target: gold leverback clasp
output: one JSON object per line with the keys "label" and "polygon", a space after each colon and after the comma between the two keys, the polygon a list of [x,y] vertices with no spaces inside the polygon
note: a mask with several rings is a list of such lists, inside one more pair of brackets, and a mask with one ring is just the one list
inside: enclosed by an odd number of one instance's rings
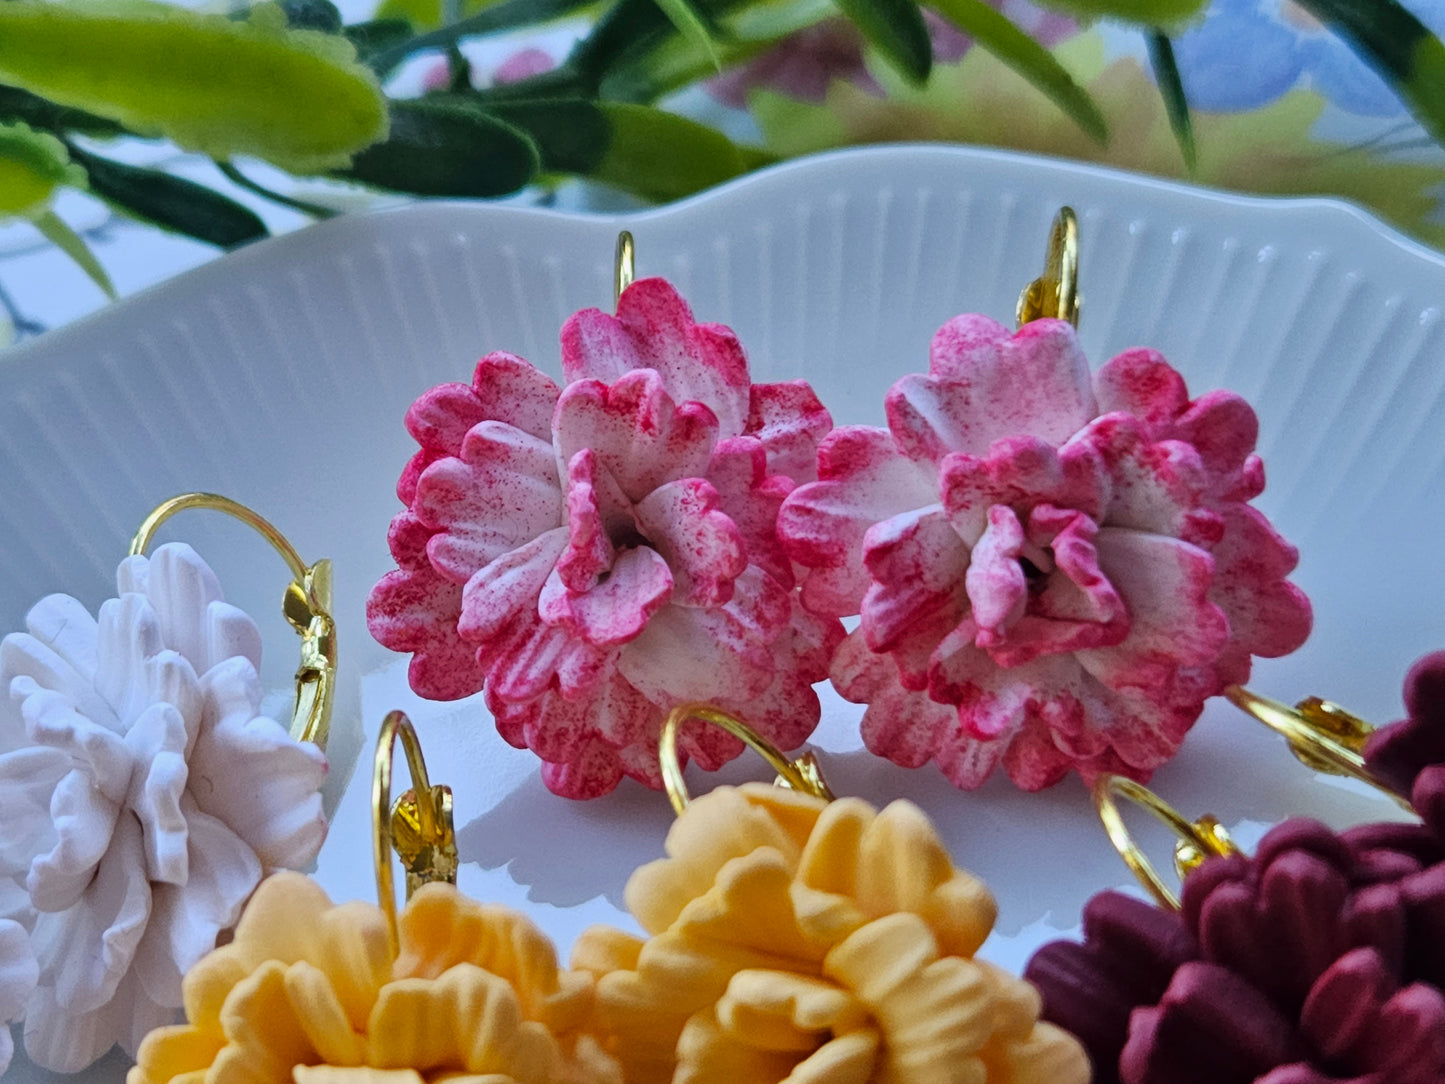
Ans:
{"label": "gold leverback clasp", "polygon": [[1079,246],[1077,217],[1072,208],[1065,206],[1056,215],[1051,228],[1043,274],[1021,291],[1016,311],[1018,327],[1038,319],[1053,318],[1066,320],[1077,328],[1080,316],[1081,300],[1078,287]]}
{"label": "gold leverback clasp", "polygon": [[717,727],[738,738],[760,755],[779,774],[776,783],[832,802],[835,798],[823,777],[814,753],[809,752],[796,759],[791,759],[746,724],[730,714],[708,704],[694,703],[679,706],[670,712],[662,728],[659,743],[659,757],[665,790],[676,813],[680,815],[692,801],[687,789],[677,748],[677,733],[683,723],[694,719]]}
{"label": "gold leverback clasp", "polygon": [[295,676],[296,698],[290,731],[293,740],[312,742],[324,749],[328,735],[335,693],[336,655],[335,625],[330,612],[332,604],[332,567],[329,558],[308,566],[280,531],[253,510],[225,496],[197,491],[174,497],[157,506],[143,521],[128,549],[131,556],[143,555],[159,527],[178,512],[199,507],[228,515],[251,527],[267,541],[284,560],[293,577],[283,597],[283,614],[302,639],[301,660]]}
{"label": "gold leverback clasp", "polygon": [[623,293],[635,281],[635,244],[633,236],[630,231],[624,230],[619,232],[615,250],[614,287],[614,309],[618,303]]}
{"label": "gold leverback clasp", "polygon": [[1319,772],[1359,780],[1384,793],[1408,811],[1414,811],[1409,801],[1385,785],[1369,771],[1363,753],[1364,747],[1375,727],[1335,704],[1316,697],[1307,698],[1292,707],[1236,685],[1226,688],[1225,695],[1233,704],[1284,737],[1295,757],[1308,767]]}
{"label": "gold leverback clasp", "polygon": [[[408,901],[422,884],[438,881],[456,885],[459,861],[453,821],[453,797],[449,786],[431,784],[418,739],[406,713],[395,709],[383,719],[374,756],[372,793],[373,849],[378,899],[387,921],[393,953],[397,950],[398,938],[395,893],[391,867],[391,852],[396,852],[406,872],[406,897]],[[401,740],[413,786],[392,804],[390,796],[395,744]]]}
{"label": "gold leverback clasp", "polygon": [[1177,911],[1180,907],[1179,897],[1166,883],[1152,862],[1134,840],[1124,821],[1116,799],[1123,798],[1139,806],[1169,828],[1178,837],[1174,848],[1175,870],[1180,881],[1210,857],[1238,855],[1242,853],[1223,826],[1210,814],[1191,822],[1145,786],[1127,777],[1105,773],[1095,781],[1092,792],[1098,814],[1113,845],[1140,882],[1161,906]]}

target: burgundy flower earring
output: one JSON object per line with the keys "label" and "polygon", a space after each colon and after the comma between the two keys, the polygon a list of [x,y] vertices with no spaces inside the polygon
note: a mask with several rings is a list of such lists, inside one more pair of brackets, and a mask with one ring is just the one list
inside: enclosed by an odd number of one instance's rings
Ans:
{"label": "burgundy flower earring", "polygon": [[1265,487],[1254,412],[1241,397],[1222,390],[1191,399],[1182,376],[1152,349],[1126,350],[1092,374],[1077,339],[1077,247],[1074,215],[1066,208],[1055,223],[1047,272],[1020,298],[1020,330],[1013,334],[984,315],[950,319],[932,339],[929,374],[903,376],[886,396],[887,428],[848,425],[834,430],[819,446],[818,480],[798,486],[783,503],[777,529],[790,557],[806,568],[800,595],[807,610],[824,618],[860,618],[832,660],[831,679],[845,698],[868,706],[861,727],[868,749],[910,768],[935,760],[956,786],[976,788],[1001,764],[1016,784],[1030,791],[1052,785],[1073,769],[1087,778],[1111,771],[1143,779],[1174,754],[1208,698],[1249,677],[1252,656],[1277,657],[1300,647],[1311,627],[1309,601],[1286,578],[1298,556],[1249,502]]}
{"label": "burgundy flower earring", "polygon": [[[368,603],[369,630],[384,646],[413,655],[409,681],[423,697],[450,701],[482,690],[503,738],[542,757],[544,783],[557,794],[585,799],[609,792],[625,774],[659,789],[657,737],[669,709],[699,699],[748,714],[765,737],[787,751],[802,744],[821,712],[812,684],[823,679],[842,626],[799,605],[792,565],[773,532],[779,504],[798,482],[812,480],[818,440],[832,428],[829,415],[806,382],[752,384],[743,348],[730,328],[695,322],[687,304],[663,278],[631,281],[631,238],[620,241],[616,316],[592,309],[575,313],[562,328],[563,387],[514,354],[492,353],[479,361],[471,385],[446,384],[424,393],[407,412],[406,425],[420,446],[397,485],[405,509],[392,522],[388,542],[399,567],[376,584]],[[711,771],[741,752],[739,741],[715,730],[688,735],[683,752]]]}
{"label": "burgundy flower earring", "polygon": [[[1377,823],[1336,833],[1316,821],[1295,817],[1266,833],[1253,859],[1243,856],[1212,817],[1191,823],[1142,786],[1121,777],[1102,777],[1094,792],[1111,839],[1163,908],[1114,892],[1102,892],[1085,906],[1083,943],[1053,942],[1036,953],[1024,972],[1044,996],[1043,1018],[1075,1034],[1088,1050],[1098,1084],[1436,1084],[1445,1076],[1445,757],[1439,754],[1440,658],[1414,670],[1406,689],[1412,718],[1378,732],[1382,742],[1423,749],[1428,731],[1438,753],[1410,759],[1412,805],[1424,823]],[[1182,899],[1175,896],[1132,840],[1115,806],[1116,795],[1138,802],[1180,834],[1175,858],[1183,879]],[[1297,750],[1315,740],[1300,733]]]}

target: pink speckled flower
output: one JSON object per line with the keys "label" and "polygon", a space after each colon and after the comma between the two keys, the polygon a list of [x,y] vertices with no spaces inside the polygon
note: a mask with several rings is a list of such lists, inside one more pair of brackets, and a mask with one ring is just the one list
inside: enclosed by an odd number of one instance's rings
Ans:
{"label": "pink speckled flower", "polygon": [[800,486],[785,501],[777,528],[791,557],[809,568],[801,598],[812,613],[862,617],[833,660],[832,679],[845,698],[870,705],[861,725],[869,749],[907,767],[935,760],[958,787],[978,787],[999,764],[1025,790],[1050,786],[1074,768],[1086,777],[1108,770],[1142,779],[1174,753],[1208,697],[1248,676],[1251,655],[1277,656],[1299,647],[1311,627],[1308,600],[1285,579],[1298,555],[1247,502],[1264,488],[1253,411],[1239,396],[1217,391],[1190,402],[1181,376],[1153,351],[1133,350],[1117,356],[1093,376],[1068,323],[1041,319],[1013,335],[991,319],[969,315],[950,320],[933,338],[930,374],[904,376],[887,395],[888,429],[856,426],[837,429],[819,447],[819,481]]}
{"label": "pink speckled flower", "polygon": [[[399,566],[376,586],[367,605],[370,630],[386,647],[413,653],[410,683],[424,697],[451,700],[483,689],[502,735],[542,756],[547,787],[564,796],[587,799],[610,791],[625,774],[660,787],[656,742],[665,712],[681,702],[707,700],[739,713],[785,750],[801,745],[816,724],[820,707],[811,686],[826,677],[829,654],[843,633],[835,620],[812,615],[797,603],[792,566],[774,534],[777,509],[796,481],[812,477],[817,444],[832,422],[810,388],[800,382],[752,386],[743,349],[727,327],[694,323],[688,306],[664,280],[639,280],[623,294],[616,318],[592,309],[575,314],[562,329],[564,389],[517,357],[493,353],[479,362],[473,385],[442,385],[421,396],[406,419],[421,448],[403,473],[398,492],[408,508],[393,520],[389,542]],[[741,745],[717,731],[688,732],[684,751],[711,770],[737,754]]]}

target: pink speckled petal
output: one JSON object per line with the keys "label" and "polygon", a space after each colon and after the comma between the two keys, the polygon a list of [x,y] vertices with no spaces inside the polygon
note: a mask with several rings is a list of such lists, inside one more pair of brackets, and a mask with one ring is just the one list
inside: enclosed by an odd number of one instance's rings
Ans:
{"label": "pink speckled petal", "polygon": [[520,358],[505,352],[494,352],[479,360],[471,385],[448,383],[431,388],[416,400],[406,413],[406,427],[422,449],[442,455],[459,455],[466,432],[483,420],[503,421],[543,440],[550,439],[551,417],[559,390],[554,382],[534,366]]}
{"label": "pink speckled petal", "polygon": [[674,605],[657,612],[644,632],[623,651],[618,662],[622,674],[652,700],[659,703],[726,698],[736,700],[760,695],[771,683],[777,663],[770,648],[791,619],[788,593],[757,568],[750,568],[737,578],[733,598],[724,606],[704,609]]}
{"label": "pink speckled petal", "polygon": [[937,496],[931,470],[923,470],[899,452],[887,430],[855,426],[837,429],[824,440],[819,453],[819,481],[796,488],[784,502],[778,518],[777,532],[791,558],[810,568],[802,587],[804,603],[814,612],[833,617],[846,617],[857,613],[870,581],[862,557],[863,537],[872,525],[891,516],[936,502]]}
{"label": "pink speckled petal", "polygon": [[454,623],[458,634],[473,643],[481,643],[500,634],[515,621],[535,616],[541,590],[567,546],[567,529],[559,527],[543,533],[524,545],[505,553],[474,574],[462,591],[460,611]]}
{"label": "pink speckled petal", "polygon": [[999,504],[989,508],[987,527],[973,549],[965,578],[966,589],[972,606],[973,619],[979,630],[976,642],[985,648],[1006,638],[1008,627],[1022,616],[1030,590],[1020,562],[1025,540],[1023,528],[1010,506]]}
{"label": "pink speckled petal", "polygon": [[1209,480],[1198,451],[1188,444],[1172,440],[1150,443],[1140,421],[1128,415],[1110,414],[1094,421],[1074,439],[1092,446],[1100,456],[1109,478],[1109,501],[1102,518],[1111,525],[1177,537],[1207,548],[1220,541],[1224,529],[1218,514],[1200,506]]}
{"label": "pink speckled petal", "polygon": [[476,647],[463,641],[456,631],[463,603],[463,588],[437,575],[430,567],[418,571],[396,570],[386,574],[373,589],[367,600],[367,626],[375,640],[393,651],[414,653],[409,670],[409,683],[417,694],[432,700],[455,700],[475,693],[482,688],[484,673],[476,660]]}
{"label": "pink speckled petal", "polygon": [[1168,435],[1191,444],[1197,449],[1206,468],[1213,475],[1233,481],[1236,475],[1246,469],[1258,439],[1258,419],[1252,407],[1239,395],[1226,391],[1215,391],[1202,396],[1191,404],[1186,412],[1179,417]]}
{"label": "pink speckled petal", "polygon": [[422,522],[411,510],[407,509],[393,517],[388,529],[388,545],[393,557],[401,568],[413,570],[431,567],[425,548],[437,530]]}
{"label": "pink speckled petal", "polygon": [[1109,527],[1099,530],[1096,545],[1101,569],[1120,594],[1129,613],[1130,633],[1118,646],[1078,652],[1079,659],[1089,671],[1110,687],[1144,689],[1170,682],[1175,664],[1207,663],[1216,658],[1229,640],[1229,622],[1221,609],[1208,599],[1215,564],[1207,553],[1177,539]]}
{"label": "pink speckled petal", "polygon": [[529,700],[555,687],[568,697],[591,695],[608,678],[615,661],[615,649],[593,645],[578,637],[569,629],[547,624],[534,612],[521,612],[506,626],[477,647],[477,660],[485,672],[488,690],[508,700]]}
{"label": "pink speckled petal", "polygon": [[889,657],[870,651],[860,632],[854,631],[843,640],[834,656],[830,677],[836,689],[846,700],[869,705],[861,724],[862,739],[870,751],[905,767],[919,767],[931,760],[948,732],[956,727],[956,711],[952,707],[933,702],[927,695],[904,689],[897,679],[897,668]]}
{"label": "pink speckled petal", "polygon": [[635,502],[665,482],[680,478],[704,476],[720,431],[716,417],[706,405],[672,399],[658,373],[647,370],[626,373],[610,386],[591,379],[569,384],[560,397],[555,420],[554,442],[559,459],[566,464],[582,449],[592,449],[600,466],[608,470],[628,499]]}
{"label": "pink speckled petal", "polygon": [[617,552],[611,539],[633,532],[633,516],[630,504],[607,469],[600,465],[592,449],[583,449],[575,454],[568,464],[566,502],[568,543],[557,563],[557,572],[564,586],[575,593],[590,590],[611,568]]}
{"label": "pink speckled petal", "polygon": [[1075,509],[1097,519],[1101,515],[1106,484],[1102,461],[1091,445],[1072,442],[1061,451],[1032,436],[1002,438],[993,444],[984,458],[960,453],[947,455],[941,463],[939,476],[942,501],[958,534],[971,545],[979,539],[987,526],[988,510],[996,504],[1021,507],[1040,501]]}
{"label": "pink speckled petal", "polygon": [[903,377],[885,398],[890,428],[906,456],[936,463],[953,451],[983,456],[996,439],[1027,434],[1061,444],[1096,415],[1088,363],[1078,345],[1073,328],[1064,321],[1038,320],[1013,333],[985,316],[963,315],[948,322],[935,334],[930,351],[930,375]]}
{"label": "pink speckled petal", "polygon": [[798,485],[817,478],[817,450],[820,442],[833,428],[832,418],[811,387],[804,380],[769,384],[754,384],[751,389],[749,413],[745,433],[758,439],[766,450],[768,473],[785,475]]}
{"label": "pink speckled petal", "polygon": [[723,438],[742,434],[748,414],[750,381],[746,356],[733,331],[720,324],[695,324],[690,308],[669,283],[659,277],[637,280],[622,293],[615,318],[593,308],[576,313],[563,326],[561,339],[564,377],[570,382],[592,378],[611,383],[632,370],[654,370],[675,403],[698,402],[707,406],[717,418]]}
{"label": "pink speckled petal", "polygon": [[1187,389],[1183,378],[1155,349],[1135,348],[1120,353],[1106,363],[1094,374],[1093,383],[1100,414],[1122,412],[1135,416],[1156,432],[1169,425],[1186,410],[1189,404]]}
{"label": "pink speckled petal", "polygon": [[606,578],[585,592],[568,591],[555,571],[544,585],[539,600],[539,615],[549,624],[561,627],[593,646],[611,646],[627,643],[640,635],[652,617],[667,604],[673,593],[673,576],[664,558],[650,547],[641,546],[619,552]]}
{"label": "pink speckled petal", "polygon": [[719,509],[731,519],[740,533],[749,563],[759,566],[781,584],[790,588],[795,583],[794,568],[778,536],[776,527],[780,506],[795,486],[788,476],[768,473],[768,456],[760,441],[750,437],[741,437],[719,442],[708,469],[707,479],[717,491]]}
{"label": "pink speckled petal", "polygon": [[428,467],[419,481],[414,511],[423,522],[439,529],[428,543],[427,553],[436,571],[461,585],[498,556],[563,523],[563,499],[551,446],[506,423],[485,421],[471,429],[464,440],[461,457],[442,459]]}
{"label": "pink speckled petal", "polygon": [[1229,620],[1232,637],[1245,652],[1267,658],[1279,657],[1295,650],[1305,642],[1312,628],[1312,608],[1302,591],[1284,579],[1298,564],[1298,550],[1283,539],[1257,509],[1237,503],[1224,511],[1225,536],[1211,551],[1216,564],[1216,580],[1209,597],[1223,609]]}
{"label": "pink speckled petal", "polygon": [[666,562],[672,573],[675,603],[688,606],[718,606],[732,598],[734,580],[748,567],[749,561],[741,532],[728,515],[718,509],[719,497],[711,483],[698,477],[663,484],[638,503],[635,510],[637,527]]}
{"label": "pink speckled petal", "polygon": [[962,587],[971,555],[939,506],[932,505],[886,519],[869,529],[864,538],[864,560],[873,582],[865,594],[861,608],[861,628],[872,651],[888,651],[896,647],[904,636],[939,617],[951,626],[963,615],[969,603]]}

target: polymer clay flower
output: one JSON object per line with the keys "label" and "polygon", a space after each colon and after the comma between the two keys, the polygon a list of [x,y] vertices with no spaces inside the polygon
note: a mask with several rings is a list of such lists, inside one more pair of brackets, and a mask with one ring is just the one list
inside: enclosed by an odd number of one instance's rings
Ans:
{"label": "polymer clay flower", "polygon": [[1445,822],[1445,769],[1431,768],[1416,785],[1423,809],[1434,809],[1426,824],[1370,824],[1337,835],[1319,823],[1297,818],[1267,833],[1255,858],[1212,858],[1185,879],[1182,913],[1166,912],[1116,893],[1100,893],[1084,910],[1084,944],[1057,942],[1038,951],[1024,973],[1044,994],[1044,1017],[1077,1035],[1089,1051],[1098,1084],[1187,1084],[1191,1081],[1229,1084],[1424,1084],[1445,1078]]}
{"label": "polymer clay flower", "polygon": [[23,1018],[27,1002],[34,990],[38,979],[38,966],[30,946],[27,930],[17,922],[0,918],[0,1075],[7,1070],[13,1054],[13,1043],[10,1024]]}
{"label": "polymer clay flower", "polygon": [[[571,316],[562,332],[564,389],[512,354],[490,354],[478,364],[472,385],[442,385],[424,394],[407,413],[407,426],[422,447],[403,473],[397,493],[408,506],[392,523],[389,541],[399,567],[377,583],[368,602],[368,626],[382,645],[412,654],[411,687],[430,699],[455,699],[483,689],[504,739],[541,756],[545,785],[566,797],[589,798],[608,792],[626,775],[658,788],[657,739],[667,710],[697,699],[747,713],[760,732],[782,749],[797,748],[816,725],[820,709],[812,684],[823,679],[842,626],[797,604],[793,569],[774,532],[777,509],[796,481],[812,477],[817,443],[832,422],[806,383],[751,384],[744,352],[729,328],[695,323],[686,304],[665,280],[638,280],[623,293],[616,318],[592,309]],[[684,751],[711,770],[741,750],[736,739],[712,730],[684,736]]]}
{"label": "polymer clay flower", "polygon": [[326,835],[319,792],[327,762],[317,746],[293,741],[281,725],[261,714],[260,632],[243,612],[225,603],[213,572],[189,546],[174,543],[122,562],[118,571],[119,596],[103,604],[97,620],[75,599],[60,594],[43,599],[27,616],[27,629],[0,642],[0,681],[10,694],[0,704],[0,879],[3,898],[31,928],[40,981],[25,1014],[25,1046],[31,1061],[49,1069],[76,1072],[118,1042],[132,1054],[146,1030],[170,1021],[181,1004],[181,975],[234,924],[244,902],[268,870],[309,865]]}
{"label": "polymer clay flower", "polygon": [[393,960],[384,917],[378,907],[358,902],[334,906],[320,887],[300,874],[282,873],[263,881],[241,919],[233,942],[207,955],[186,974],[184,987],[187,1024],[160,1028],[145,1038],[127,1084],[166,1084],[172,1080],[290,1084],[372,1084],[385,1078],[398,1084],[438,1081],[458,1077],[488,1084],[622,1084],[617,1066],[581,1029],[591,1009],[592,982],[584,973],[559,971],[554,949],[544,935],[521,913],[468,900],[449,885],[429,884],[419,889],[399,918],[399,955]]}
{"label": "polymer clay flower", "polygon": [[633,1084],[761,1084],[1025,1081],[1056,1084],[1089,1079],[1082,1049],[1060,1030],[1038,1022],[1039,998],[1028,984],[973,957],[996,917],[994,901],[980,881],[954,867],[931,825],[914,805],[897,801],[879,813],[859,800],[824,801],[779,787],[752,784],[716,790],[690,804],[667,835],[667,858],[639,869],[626,888],[628,907],[650,936],[646,940],[603,927],[583,932],[572,962],[598,976],[595,1029]]}
{"label": "polymer clay flower", "polygon": [[987,317],[966,314],[947,323],[933,338],[929,375],[906,375],[887,395],[888,428],[839,427],[819,447],[819,481],[794,489],[782,507],[777,530],[793,559],[809,568],[801,589],[804,606],[825,617],[862,616],[832,663],[832,682],[847,699],[868,705],[861,731],[870,750],[911,768],[933,759],[959,787],[978,787],[1000,763],[1017,785],[1030,790],[1052,785],[1073,769],[1088,778],[1106,770],[1141,779],[1173,755],[1209,697],[1248,677],[1251,656],[1279,656],[1301,645],[1311,625],[1304,594],[1285,580],[1298,555],[1248,502],[1264,488],[1254,413],[1238,395],[1216,391],[1190,401],[1182,378],[1154,351],[1131,349],[1092,375],[1070,324],[1036,320],[1014,335]]}

